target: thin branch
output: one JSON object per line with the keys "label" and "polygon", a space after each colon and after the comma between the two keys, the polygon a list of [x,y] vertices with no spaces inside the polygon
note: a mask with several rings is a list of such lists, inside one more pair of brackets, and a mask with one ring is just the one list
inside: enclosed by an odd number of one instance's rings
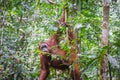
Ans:
{"label": "thin branch", "polygon": [[51,4],[55,4],[56,3],[51,0],[46,0]]}

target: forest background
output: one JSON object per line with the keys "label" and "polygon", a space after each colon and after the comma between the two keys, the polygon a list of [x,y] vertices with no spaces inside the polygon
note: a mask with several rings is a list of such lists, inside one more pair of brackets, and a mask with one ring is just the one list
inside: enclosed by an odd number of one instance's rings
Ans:
{"label": "forest background", "polygon": [[[38,48],[40,42],[47,40],[50,36],[54,30],[55,28],[53,27],[55,22],[60,19],[62,13],[65,5],[65,0],[53,0],[56,4],[52,5],[46,0],[0,0],[0,80],[37,80],[40,74],[40,52]],[[102,43],[102,39],[101,38],[102,34],[103,12],[103,1],[101,0],[67,0],[69,10],[68,21],[74,28],[74,29],[78,29],[78,42],[80,52],[78,56],[79,56],[78,62],[79,62],[81,70],[81,75],[84,80],[100,80],[100,73],[101,61],[103,58],[102,52],[103,54],[106,49],[108,50],[107,60],[108,58],[109,79],[112,80],[120,80],[120,0],[110,0],[109,24],[109,34],[108,38],[109,42],[107,47],[101,47]],[[51,69],[51,74],[50,72],[49,80],[65,80],[68,76],[67,72],[55,71],[57,70]],[[61,44],[62,47],[66,49],[65,44]]]}

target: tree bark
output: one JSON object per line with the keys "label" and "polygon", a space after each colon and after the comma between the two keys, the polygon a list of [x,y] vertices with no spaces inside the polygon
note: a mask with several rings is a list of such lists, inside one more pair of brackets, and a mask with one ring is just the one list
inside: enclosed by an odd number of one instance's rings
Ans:
{"label": "tree bark", "polygon": [[[109,2],[110,4],[109,0],[103,0],[103,19],[102,32],[102,45],[103,47],[108,46],[108,38],[109,28],[108,30],[109,26]],[[108,80],[108,60],[106,56],[108,54],[108,50],[106,49],[105,53],[104,51],[104,56],[102,62],[101,61],[100,72],[100,80]]]}

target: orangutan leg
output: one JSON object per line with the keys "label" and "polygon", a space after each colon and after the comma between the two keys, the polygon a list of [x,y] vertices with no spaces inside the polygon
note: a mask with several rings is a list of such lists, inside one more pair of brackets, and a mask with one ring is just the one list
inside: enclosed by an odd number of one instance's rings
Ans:
{"label": "orangutan leg", "polygon": [[69,65],[67,64],[68,62],[66,60],[66,65],[64,60],[55,59],[50,62],[51,65],[50,66],[56,69],[63,70],[68,70],[69,69]]}
{"label": "orangutan leg", "polygon": [[50,55],[44,54],[46,55],[42,55],[40,56],[41,68],[41,73],[39,79],[40,80],[46,80],[46,79],[50,72],[49,70],[51,57]]}

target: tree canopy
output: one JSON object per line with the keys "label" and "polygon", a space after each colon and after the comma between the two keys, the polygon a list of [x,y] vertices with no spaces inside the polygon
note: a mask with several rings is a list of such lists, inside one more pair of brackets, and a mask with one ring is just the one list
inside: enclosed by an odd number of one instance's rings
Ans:
{"label": "tree canopy", "polygon": [[[67,6],[68,8],[68,15],[67,19],[69,24],[75,29],[78,35],[77,38],[78,42],[77,42],[79,49],[78,60],[80,67],[81,75],[84,80],[100,80],[100,65],[103,58],[104,52],[106,50],[108,50],[108,54],[107,56],[108,62],[109,76],[109,80],[115,79],[116,80],[120,80],[120,26],[120,0],[111,0],[110,4],[109,25],[108,46],[102,47],[102,42],[101,38],[102,32],[103,14],[103,4],[102,0],[53,0],[54,4],[49,3],[48,0],[0,0],[0,80],[37,80],[40,74],[40,51],[38,48],[40,43],[49,39],[49,37],[53,34],[56,29],[54,26],[56,26],[56,22],[60,19],[65,7]],[[51,72],[49,76],[48,80],[65,80],[70,76],[67,71],[61,72],[62,71],[57,71],[51,68]],[[69,52],[69,46],[64,43],[66,42],[61,42],[60,46],[65,50]],[[65,31],[65,27],[62,27],[61,30]],[[63,36],[67,35],[64,32]],[[70,67],[71,68],[72,64]]]}

